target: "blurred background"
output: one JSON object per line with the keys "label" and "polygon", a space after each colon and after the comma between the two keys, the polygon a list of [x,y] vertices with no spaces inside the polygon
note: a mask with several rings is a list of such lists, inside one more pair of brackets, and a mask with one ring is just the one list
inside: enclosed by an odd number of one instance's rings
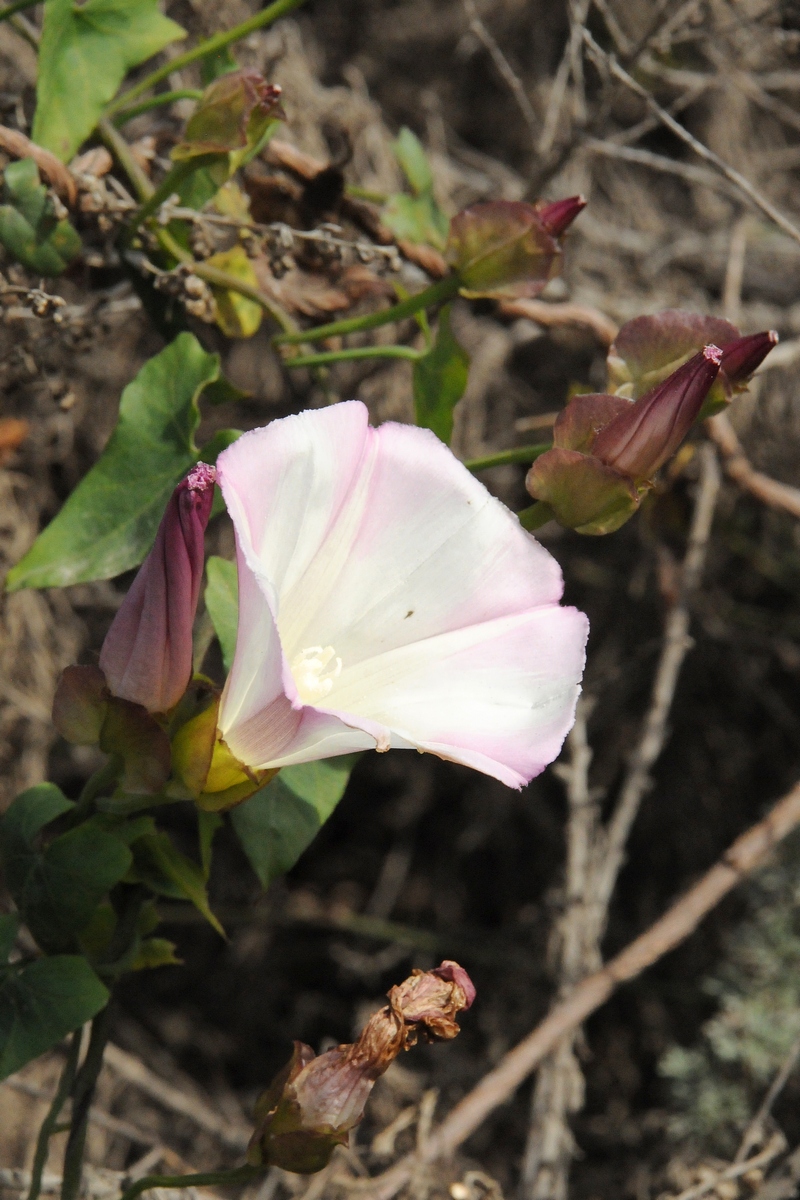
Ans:
{"label": "blurred background", "polygon": [[[665,126],[641,94],[610,73],[609,59],[793,221],[800,222],[800,6],[790,0],[310,0],[294,16],[245,41],[236,56],[283,86],[286,120],[280,136],[367,194],[398,192],[403,182],[391,144],[404,124],[419,136],[431,160],[438,202],[449,215],[472,201],[585,195],[590,202],[568,237],[564,272],[542,299],[581,307],[577,318],[504,314],[489,302],[456,302],[453,327],[472,358],[469,388],[457,411],[454,451],[464,459],[547,439],[550,418],[576,390],[602,390],[613,328],[634,316],[672,307],[727,317],[747,333],[774,327],[783,341],[729,417],[752,465],[782,483],[800,486],[800,244],[749,203],[739,188]],[[205,1168],[239,1160],[255,1098],[300,1039],[318,1050],[353,1037],[388,988],[414,968],[454,957],[471,972],[479,995],[456,1043],[414,1050],[382,1079],[353,1149],[373,1172],[413,1145],[421,1112],[443,1114],[545,1014],[561,984],[568,781],[552,769],[520,792],[438,759],[398,752],[363,757],[337,810],[290,874],[263,894],[229,828],[219,833],[210,896],[230,938],[225,942],[188,906],[164,906],[165,929],[185,962],[125,982],[91,1132],[90,1160],[119,1171],[157,1150],[168,1167]],[[796,918],[800,846],[789,843],[766,871],[734,892],[683,945],[622,991],[590,1020],[560,1078],[571,1097],[556,1103],[526,1083],[463,1145],[457,1161],[416,1185],[416,1195],[645,1200],[695,1187],[705,1171],[731,1161],[742,1133],[800,1035],[800,921]],[[639,934],[797,779],[800,768],[800,520],[723,480],[699,585],[690,598],[691,640],[666,719],[664,744],[642,796],[608,914],[605,958]],[[123,272],[98,250],[58,283],[69,317],[57,326],[5,305],[0,341],[0,571],[15,564],[99,454],[115,422],[120,391],[164,342]],[[591,618],[584,727],[594,756],[588,782],[601,818],[611,812],[642,729],[703,471],[702,429],[634,519],[615,535],[591,539],[547,525],[540,536],[564,568],[567,597]],[[95,765],[92,751],[57,742],[48,718],[56,677],[71,661],[93,662],[130,578],[54,591],[24,591],[0,598],[0,805],[47,776],[73,797]],[[193,328],[247,397],[207,422],[248,428],[328,400],[311,378],[285,373],[269,346],[269,328],[238,342],[199,322]],[[0,1087],[0,1164],[29,1166],[33,1134],[59,1067],[56,1054]],[[330,379],[337,396],[365,400],[375,421],[413,419],[409,363],[381,361],[337,366]],[[0,24],[0,119],[28,131],[34,103],[35,55],[16,30]],[[242,0],[169,0],[164,9],[198,36],[232,26],[257,7]],[[789,1150],[800,1142],[800,1078],[790,1076],[770,1117]],[[177,107],[128,127],[153,157],[176,138],[182,116]],[[525,506],[524,465],[487,470],[482,480],[513,509]],[[793,1196],[797,1187],[788,1156],[782,1192],[755,1175],[701,1194]],[[271,1174],[270,1194],[343,1195],[341,1184]],[[167,818],[188,852],[195,850],[193,821],[178,809]],[[230,556],[232,533],[224,516],[211,526],[211,549]],[[297,294],[295,312],[323,316],[326,300]],[[267,157],[258,178],[287,181],[292,173]],[[172,87],[198,85],[190,69]],[[587,54],[586,29],[600,50]]]}

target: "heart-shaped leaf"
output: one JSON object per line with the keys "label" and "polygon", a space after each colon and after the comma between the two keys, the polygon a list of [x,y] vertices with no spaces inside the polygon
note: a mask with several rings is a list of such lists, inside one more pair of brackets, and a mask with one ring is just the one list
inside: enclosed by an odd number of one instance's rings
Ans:
{"label": "heart-shaped leaf", "polygon": [[347,755],[341,757],[284,768],[279,775],[254,795],[231,811],[231,821],[248,858],[263,887],[267,887],[271,881],[291,868],[316,835],[343,796],[353,767],[360,755]]}
{"label": "heart-shaped leaf", "polygon": [[9,591],[25,587],[61,587],[80,582],[110,578],[139,564],[151,547],[169,497],[180,479],[199,458],[193,438],[199,422],[198,400],[204,387],[219,378],[219,356],[206,353],[193,335],[183,332],[166,348],[146,363],[122,394],[118,423],[101,457],[66,501],[62,509],[6,578]]}
{"label": "heart-shaped leaf", "polygon": [[187,36],[181,26],[161,15],[156,0],[86,0],[81,5],[72,0],[49,0],[44,8],[44,18],[39,51],[37,102],[32,133],[33,141],[53,152],[63,161],[69,161],[96,126],[104,107],[115,95],[128,70],[156,54],[171,42]]}

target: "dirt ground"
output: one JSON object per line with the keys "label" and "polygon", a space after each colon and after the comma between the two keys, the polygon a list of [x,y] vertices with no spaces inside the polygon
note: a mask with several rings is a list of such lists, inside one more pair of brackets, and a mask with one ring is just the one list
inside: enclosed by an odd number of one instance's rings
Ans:
{"label": "dirt ground", "polygon": [[[456,1043],[416,1049],[382,1080],[353,1147],[377,1171],[414,1143],[412,1126],[376,1143],[375,1136],[425,1097],[441,1116],[545,1014],[554,996],[552,926],[563,908],[566,805],[563,782],[550,770],[520,792],[437,759],[396,752],[363,757],[340,806],[289,876],[262,895],[229,828],[219,835],[211,902],[231,935],[226,943],[188,909],[172,905],[164,919],[186,965],[138,975],[124,985],[114,1019],[115,1058],[104,1070],[89,1150],[92,1163],[119,1172],[160,1146],[168,1165],[204,1168],[238,1161],[255,1097],[300,1039],[317,1049],[352,1037],[388,987],[414,968],[454,957],[470,970],[479,994]],[[731,418],[752,463],[782,483],[800,485],[800,245],[747,203],[739,190],[654,119],[642,98],[585,62],[584,91],[568,80],[560,110],[553,108],[571,17],[562,0],[485,0],[472,9],[458,0],[311,0],[294,17],[248,39],[238,56],[284,87],[285,138],[322,161],[344,155],[347,181],[376,192],[401,186],[390,142],[408,124],[429,149],[440,201],[449,213],[478,198],[586,195],[590,203],[569,237],[564,274],[544,296],[597,310],[614,323],[669,306],[730,317],[746,332],[775,327],[790,350],[735,403]],[[692,599],[690,649],[678,681],[667,738],[630,837],[603,944],[606,958],[642,931],[797,779],[800,768],[800,522],[725,481],[700,588]],[[800,221],[800,8],[789,1],[602,2],[583,19],[598,42],[618,55],[658,101],[793,220]],[[0,414],[29,421],[29,435],[0,465],[0,569],[13,565],[99,453],[112,427],[121,389],[163,342],[122,272],[86,263],[57,284],[70,308],[62,327],[7,308],[0,330]],[[684,944],[619,993],[590,1020],[578,1049],[587,1098],[571,1124],[577,1146],[569,1193],[575,1200],[646,1200],[685,1188],[674,1162],[695,1162],[707,1149],[669,1136],[671,1096],[657,1064],[671,1045],[692,1045],[717,1003],[698,984],[716,965],[745,908],[743,893],[734,891]],[[591,784],[609,811],[647,707],[677,565],[683,555],[698,475],[697,454],[666,478],[638,517],[613,536],[589,539],[548,525],[541,538],[563,566],[567,600],[588,612]],[[0,600],[0,802],[48,775],[73,796],[95,764],[91,753],[54,741],[48,714],[57,675],[70,661],[93,661],[128,579],[49,592],[21,591]],[[457,302],[453,325],[472,358],[469,389],[458,411],[454,449],[463,459],[539,439],[531,419],[559,409],[574,387],[603,389],[606,346],[595,328],[504,317],[489,302]],[[477,1170],[454,1200],[517,1192],[532,1105],[530,1080],[489,1118],[427,1188],[439,1196]],[[268,331],[235,343],[196,321],[192,327],[207,347],[221,349],[228,377],[251,393],[223,423],[247,428],[325,400],[311,380],[288,379],[268,346]],[[59,1058],[55,1054],[0,1090],[0,1164],[24,1168]],[[339,396],[363,398],[375,420],[412,418],[409,366],[372,362],[337,367],[332,380]],[[24,129],[32,111],[35,61],[13,30],[0,25],[0,106],[4,122]],[[198,33],[230,26],[255,8],[244,0],[175,0],[165,10]],[[525,506],[524,466],[503,466],[484,474],[485,483],[513,508]],[[799,1088],[789,1083],[774,1111],[789,1146],[800,1143]],[[529,98],[532,125],[470,16],[473,12]],[[177,118],[147,116],[129,134],[167,136]],[[177,809],[167,819],[190,851],[195,833]],[[229,552],[232,534],[220,518],[210,537],[219,552]],[[184,1097],[184,1110],[166,1100],[161,1078]],[[300,1185],[281,1175],[268,1188],[296,1192]],[[633,53],[650,38],[646,63]],[[48,1169],[58,1171],[58,1139]]]}

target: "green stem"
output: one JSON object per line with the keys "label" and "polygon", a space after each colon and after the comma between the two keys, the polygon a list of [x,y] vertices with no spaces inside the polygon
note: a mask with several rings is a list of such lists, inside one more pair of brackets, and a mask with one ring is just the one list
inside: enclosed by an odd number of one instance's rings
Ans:
{"label": "green stem", "polygon": [[35,6],[41,0],[13,0],[15,1],[0,10],[0,22],[5,21],[19,12]]}
{"label": "green stem", "polygon": [[166,105],[182,99],[200,100],[204,94],[201,90],[192,88],[184,88],[158,94],[126,109],[117,112],[114,118],[114,125],[119,127],[138,116],[154,108]]}
{"label": "green stem", "polygon": [[72,1093],[73,1098],[71,1126],[64,1159],[61,1200],[78,1200],[81,1191],[83,1159],[90,1107],[103,1060],[103,1055],[110,1031],[110,1005],[108,1005],[93,1019],[87,1055],[75,1078]]}
{"label": "green stem", "polygon": [[148,177],[136,161],[128,144],[108,118],[104,117],[98,121],[98,130],[102,139],[126,174],[134,188],[140,201],[145,202],[150,199],[156,189]]}
{"label": "green stem", "polygon": [[541,501],[537,501],[535,504],[521,511],[517,515],[521,525],[528,531],[533,531],[541,527],[556,517],[549,505]]}
{"label": "green stem", "polygon": [[459,276],[454,273],[396,305],[378,312],[339,321],[290,335],[281,335],[274,340],[280,343],[292,343],[316,341],[370,329],[407,318],[422,310],[445,302],[456,295],[460,286]]}
{"label": "green stem", "polygon": [[27,1200],[37,1200],[41,1191],[42,1177],[47,1158],[50,1139],[58,1128],[58,1117],[73,1085],[82,1039],[82,1028],[78,1028],[72,1035],[66,1060],[53,1101],[39,1131],[31,1173],[31,1183]]}
{"label": "green stem", "polygon": [[464,465],[472,472],[477,472],[494,466],[518,463],[528,463],[552,448],[552,443],[545,443],[510,449],[486,456],[466,461]]}
{"label": "green stem", "polygon": [[70,829],[82,823],[93,811],[96,799],[111,785],[116,783],[121,770],[121,762],[117,756],[111,756],[106,763],[90,776],[83,788],[75,806],[69,813],[65,822],[66,827]]}
{"label": "green stem", "polygon": [[182,183],[194,173],[217,162],[222,158],[228,156],[217,153],[211,153],[196,156],[175,164],[133,217],[128,227],[126,236],[129,240],[137,228],[154,215],[160,205],[178,190]]}
{"label": "green stem", "polygon": [[236,41],[245,38],[251,33],[266,26],[299,6],[305,0],[274,0],[276,1],[255,15],[226,32],[218,33],[187,52],[174,58],[147,76],[108,105],[105,111],[105,116],[111,116],[128,107],[131,101],[137,98],[173,73],[199,60],[217,52]]}
{"label": "green stem", "polygon": [[421,357],[421,353],[410,347],[398,345],[388,346],[369,346],[293,357],[284,360],[284,366],[294,368],[316,366],[343,361],[360,360],[375,358],[394,358],[416,360]]}
{"label": "green stem", "polygon": [[263,1175],[264,1168],[247,1165],[238,1168],[185,1175],[157,1175],[147,1176],[139,1180],[122,1193],[120,1200],[134,1200],[145,1191],[158,1188],[179,1189],[217,1185],[228,1186],[249,1183]]}
{"label": "green stem", "polygon": [[[177,261],[190,268],[192,272],[209,283],[245,296],[262,306],[286,334],[295,334],[297,326],[286,312],[261,292],[228,273],[195,260],[176,240],[167,229],[157,226],[152,229],[162,248]],[[98,129],[106,145],[111,151],[135,188],[139,200],[146,204],[156,193],[154,186],[135,161],[127,143],[109,119],[105,117],[98,122]]]}

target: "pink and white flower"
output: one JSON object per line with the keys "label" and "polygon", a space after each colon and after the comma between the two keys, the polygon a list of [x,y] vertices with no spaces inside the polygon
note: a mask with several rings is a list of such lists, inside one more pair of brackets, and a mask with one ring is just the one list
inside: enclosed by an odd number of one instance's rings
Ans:
{"label": "pink and white flower", "polygon": [[348,402],[286,418],[244,435],[219,457],[217,476],[236,531],[239,584],[239,625],[235,656],[219,710],[219,731],[233,755],[252,769],[270,769],[367,749],[414,748],[472,767],[520,788],[555,758],[574,719],[588,627],[582,612],[558,605],[564,585],[558,563],[428,430],[392,423],[371,429],[364,404]]}

